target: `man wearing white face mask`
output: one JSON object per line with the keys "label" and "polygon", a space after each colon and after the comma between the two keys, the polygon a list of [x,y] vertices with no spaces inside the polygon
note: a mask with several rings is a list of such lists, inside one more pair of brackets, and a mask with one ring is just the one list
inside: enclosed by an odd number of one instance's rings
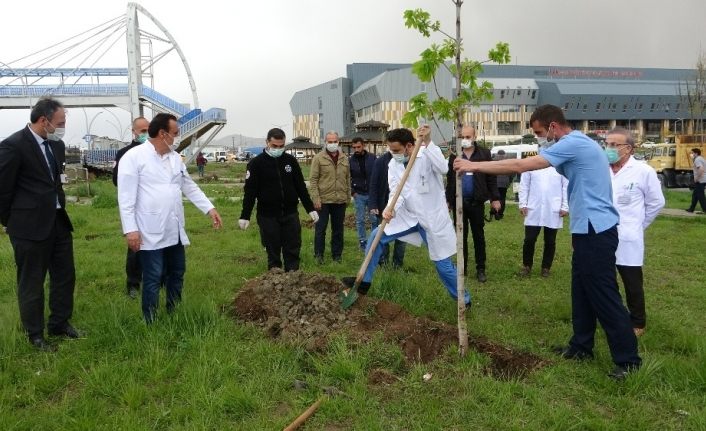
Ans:
{"label": "man wearing white face mask", "polygon": [[[497,180],[495,175],[487,175],[482,173],[474,174],[467,173],[462,178],[463,208],[463,237],[464,273],[467,273],[468,261],[468,236],[469,226],[472,234],[476,267],[476,277],[479,282],[483,283],[487,281],[486,270],[486,245],[484,233],[484,224],[485,202],[490,199],[492,208],[497,212],[501,209],[500,195],[497,186]],[[474,128],[470,126],[464,126],[461,131],[462,147],[461,159],[473,161],[491,161],[490,151],[475,145],[476,133]],[[456,174],[452,168],[456,155],[452,154],[449,159],[449,167],[447,175],[446,198],[448,206],[452,209],[455,217],[456,189]]]}
{"label": "man wearing white face mask", "polygon": [[319,213],[320,218],[315,225],[314,248],[314,253],[317,263],[322,264],[324,255],[326,230],[330,218],[331,224],[331,257],[336,262],[340,262],[342,257],[345,210],[351,198],[351,182],[349,160],[346,154],[340,151],[338,133],[330,130],[325,137],[325,146],[324,150],[316,154],[312,161],[310,175],[310,192],[315,208]]}
{"label": "man wearing white face mask", "polygon": [[243,206],[239,220],[239,227],[243,230],[247,229],[253,208],[257,199],[257,219],[262,243],[266,248],[269,269],[282,267],[284,261],[284,271],[295,271],[299,269],[301,244],[301,227],[298,211],[298,204],[300,200],[314,223],[318,221],[318,216],[306,187],[301,169],[295,157],[285,152],[285,133],[278,127],[267,132],[265,151],[254,158],[248,164],[244,189]]}
{"label": "man wearing white face mask", "polygon": [[612,179],[613,203],[620,216],[618,231],[619,242],[616,252],[616,266],[624,285],[626,301],[636,336],[643,335],[646,324],[646,318],[642,268],[644,255],[644,230],[652,223],[665,203],[660,184],[654,169],[646,164],[637,162],[633,156],[635,142],[630,132],[620,127],[609,131],[606,137],[606,152],[611,167]]}
{"label": "man wearing white face mask", "polygon": [[122,159],[118,177],[118,199],[123,232],[129,247],[138,254],[142,268],[142,313],[148,325],[154,321],[158,307],[160,286],[164,280],[166,291],[166,309],[171,313],[181,300],[186,262],[184,246],[190,244],[185,229],[185,221],[182,195],[187,197],[194,205],[211,218],[214,229],[220,229],[222,223],[221,218],[213,205],[190,177],[180,155],[173,150],[178,144],[179,129],[176,117],[170,114],[160,113],[155,116],[148,128],[149,141],[126,153]]}
{"label": "man wearing white face mask", "polygon": [[[132,123],[132,130],[134,138],[132,142],[127,146],[119,150],[116,155],[112,176],[113,184],[117,186],[119,166],[120,159],[131,149],[147,141],[148,137],[148,131],[149,121],[143,117],[136,117]],[[138,295],[141,282],[142,274],[141,268],[137,254],[128,247],[126,258],[126,275],[127,279],[126,283],[127,289],[127,293],[130,298],[135,299]]]}
{"label": "man wearing white face mask", "polygon": [[31,124],[0,142],[0,223],[6,227],[13,249],[17,272],[17,291],[21,322],[31,344],[39,350],[52,351],[57,349],[44,339],[44,280],[49,272],[49,305],[50,313],[47,326],[49,335],[79,338],[79,332],[69,323],[73,310],[73,296],[75,281],[72,232],[73,228],[65,208],[65,195],[61,184],[66,180],[63,171],[65,156],[65,146],[62,139],[66,122],[66,114],[62,103],[50,98],[43,98],[38,101],[31,111],[30,118]]}

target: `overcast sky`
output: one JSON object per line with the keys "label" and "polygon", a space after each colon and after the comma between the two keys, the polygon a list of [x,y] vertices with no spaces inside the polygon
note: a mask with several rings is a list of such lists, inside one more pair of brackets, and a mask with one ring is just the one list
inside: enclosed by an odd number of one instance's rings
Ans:
{"label": "overcast sky", "polygon": [[[291,136],[292,118],[288,103],[294,92],[345,75],[345,64],[357,62],[412,62],[431,41],[404,27],[402,14],[405,9],[423,8],[440,20],[448,33],[453,31],[455,10],[451,0],[206,0],[183,2],[160,0],[144,0],[139,3],[164,25],[181,47],[192,70],[202,108],[221,107],[227,110],[228,124],[221,134],[240,133],[250,136],[264,136],[269,127],[280,126]],[[466,57],[484,59],[489,48],[499,41],[509,42],[513,63],[522,65],[691,68],[701,50],[706,47],[706,0],[465,0],[462,18]],[[127,2],[115,0],[18,1],[4,0],[2,7],[0,62],[8,62],[125,13]],[[178,101],[191,102],[189,89],[183,69],[175,56],[171,53],[156,72],[155,88]],[[0,136],[6,136],[22,127],[30,115],[25,111],[0,111]],[[74,109],[70,112],[67,128],[67,140],[71,144],[86,132],[84,113]],[[117,137],[116,119],[106,114],[96,118],[92,133]],[[103,60],[105,65],[127,67],[124,45]],[[124,129],[129,122],[129,113],[114,108]],[[92,119],[99,111],[88,110],[87,117]],[[139,17],[147,29],[150,25],[145,18]]]}

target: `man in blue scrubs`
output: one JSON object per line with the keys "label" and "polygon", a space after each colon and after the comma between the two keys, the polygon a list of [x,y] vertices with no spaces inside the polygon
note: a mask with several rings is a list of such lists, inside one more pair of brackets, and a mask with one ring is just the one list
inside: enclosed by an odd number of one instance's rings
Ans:
{"label": "man in blue scrubs", "polygon": [[454,162],[454,169],[458,172],[482,172],[488,174],[510,174],[546,168],[552,166],[569,180],[568,191],[573,250],[572,265],[572,313],[573,335],[566,347],[557,348],[556,352],[565,359],[583,360],[592,358],[596,325],[599,321],[606,334],[612,358],[616,366],[609,376],[619,380],[624,379],[630,371],[639,368],[641,361],[637,349],[637,344],[628,313],[622,302],[617,283],[615,269],[615,253],[618,243],[617,227],[619,216],[612,203],[611,177],[607,163],[607,156],[597,143],[580,132],[572,130],[565,118],[561,109],[552,105],[542,105],[535,110],[530,119],[530,125],[537,137],[557,142],[536,156],[524,159],[511,159],[493,162],[474,162],[458,159]]}

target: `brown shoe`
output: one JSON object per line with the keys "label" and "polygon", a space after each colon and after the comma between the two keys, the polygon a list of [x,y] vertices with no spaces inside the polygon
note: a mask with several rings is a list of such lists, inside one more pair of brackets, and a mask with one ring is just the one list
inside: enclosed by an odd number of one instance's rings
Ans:
{"label": "brown shoe", "polygon": [[645,328],[633,328],[634,333],[636,337],[641,337],[645,332]]}
{"label": "brown shoe", "polygon": [[550,269],[548,268],[542,268],[541,271],[541,276],[546,278],[550,276]]}
{"label": "brown shoe", "polygon": [[531,272],[531,267],[527,266],[523,266],[518,273],[518,276],[523,277],[529,277]]}

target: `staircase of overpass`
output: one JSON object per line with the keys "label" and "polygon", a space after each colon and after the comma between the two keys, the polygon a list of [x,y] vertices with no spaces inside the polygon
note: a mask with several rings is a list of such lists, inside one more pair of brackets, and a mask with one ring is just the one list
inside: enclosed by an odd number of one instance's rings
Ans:
{"label": "staircase of overpass", "polygon": [[[48,47],[7,63],[0,61],[0,109],[26,109],[32,106],[38,98],[45,96],[57,97],[66,107],[124,108],[131,113],[132,118],[144,115],[144,108],[150,109],[153,114],[161,112],[170,113],[178,118],[182,143],[176,151],[181,151],[195,143],[198,149],[193,154],[208,144],[227,123],[226,110],[219,108],[202,109],[199,104],[195,83],[183,52],[165,27],[145,9],[136,3],[128,3],[127,13]],[[192,104],[181,103],[155,89],[154,65],[172,52],[176,52],[185,70],[192,98]],[[127,46],[128,67],[95,67],[123,37]],[[161,31],[162,35],[155,36],[156,31],[139,26],[140,17]],[[164,50],[155,55],[154,48],[158,43]]]}

